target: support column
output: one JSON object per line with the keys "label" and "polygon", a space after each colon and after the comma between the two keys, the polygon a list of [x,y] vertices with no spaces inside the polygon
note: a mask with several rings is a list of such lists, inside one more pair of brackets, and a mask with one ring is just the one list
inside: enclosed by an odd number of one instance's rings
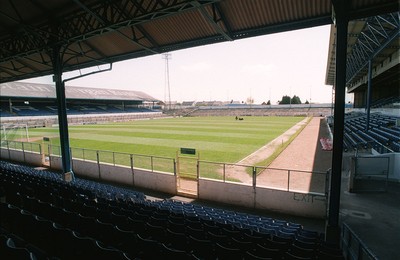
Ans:
{"label": "support column", "polygon": [[65,92],[65,85],[62,79],[62,66],[60,56],[60,48],[56,46],[53,50],[53,62],[54,74],[53,81],[55,82],[56,92],[56,101],[58,109],[58,114],[59,130],[61,150],[62,168],[64,175],[65,180],[70,180],[74,178],[72,170],[71,158],[69,142],[68,126],[67,117],[67,112]]}
{"label": "support column", "polygon": [[10,98],[9,101],[9,112],[12,116],[13,113],[12,108],[12,102]]}
{"label": "support column", "polygon": [[336,1],[336,6],[334,3],[334,7],[336,14],[336,26],[337,30],[336,39],[336,61],[335,84],[334,120],[333,143],[333,151],[331,176],[327,225],[325,234],[327,242],[339,245],[340,241],[339,213],[340,205],[341,180],[342,166],[344,119],[346,80],[346,68],[348,21],[346,14],[346,0]]}
{"label": "support column", "polygon": [[372,85],[372,59],[370,59],[368,63],[368,82],[367,97],[366,104],[367,116],[366,129],[364,130],[368,131],[369,130],[370,116],[371,97]]}

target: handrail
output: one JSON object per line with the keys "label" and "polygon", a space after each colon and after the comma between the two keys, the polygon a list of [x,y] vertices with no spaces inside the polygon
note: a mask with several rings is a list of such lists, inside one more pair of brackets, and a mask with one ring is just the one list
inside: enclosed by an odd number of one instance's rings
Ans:
{"label": "handrail", "polygon": [[[176,174],[177,169],[176,162],[176,158],[138,154],[127,153],[123,152],[116,152],[105,150],[100,150],[81,148],[77,148],[71,147],[71,155],[76,159],[83,159],[83,161],[97,161],[98,164],[103,163],[117,165],[123,165],[137,168],[148,169],[153,172],[154,170]],[[248,168],[243,170],[253,177],[252,186],[257,187],[257,173],[265,170],[282,171],[287,173],[287,179],[284,184],[284,189],[288,191],[295,191],[296,189],[291,188],[292,183],[292,177],[294,172],[299,173],[304,173],[320,175],[324,175],[326,183],[328,172],[310,171],[290,169],[270,168],[264,166],[260,166],[240,164],[219,162],[214,162],[196,159],[197,174],[197,178],[201,180],[200,171],[200,164],[205,165],[203,164],[219,165],[223,166],[222,179],[225,183],[226,179],[225,171],[227,167],[225,166],[241,167]],[[45,153],[44,149],[37,149],[40,151],[46,156],[53,157],[51,156],[59,157],[61,153],[53,151],[58,149],[59,145],[47,144],[47,150]],[[11,141],[5,141],[8,151],[10,151],[9,143],[18,143],[22,150],[25,146],[21,145],[25,142]],[[310,191],[308,192],[327,196],[326,195],[326,186],[324,191]],[[41,145],[37,143],[29,143],[32,144],[36,144],[39,146]],[[282,190],[282,188],[276,187],[278,189]]]}
{"label": "handrail", "polygon": [[348,224],[343,222],[342,224],[342,228],[341,243],[342,250],[347,260],[369,259],[374,260],[378,260],[377,256],[373,253],[348,225]]}

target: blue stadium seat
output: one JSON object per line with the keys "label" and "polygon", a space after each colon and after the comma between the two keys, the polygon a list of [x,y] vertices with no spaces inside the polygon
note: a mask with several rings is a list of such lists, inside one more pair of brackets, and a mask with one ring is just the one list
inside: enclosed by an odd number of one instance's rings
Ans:
{"label": "blue stadium seat", "polygon": [[393,134],[382,130],[378,128],[374,128],[373,131],[389,139],[391,140],[389,141],[400,142],[400,135]]}
{"label": "blue stadium seat", "polygon": [[[87,247],[97,254],[109,255],[117,259],[138,258],[160,258],[167,252],[180,257],[186,256],[193,259],[208,257],[221,259],[225,256],[236,257],[241,254],[233,254],[239,247],[241,252],[248,252],[255,257],[265,257],[265,255],[257,255],[261,249],[256,250],[257,245],[276,251],[285,252],[295,243],[307,252],[319,243],[320,237],[318,233],[306,230],[299,224],[261,216],[188,203],[168,200],[158,201],[146,201],[144,194],[80,179],[67,184],[62,181],[60,174],[49,172],[45,174],[29,167],[15,165],[0,161],[0,169],[5,169],[11,173],[0,174],[0,180],[13,179],[24,185],[11,184],[14,189],[23,190],[30,186],[33,190],[33,196],[44,196],[35,190],[42,188],[56,193],[53,200],[57,205],[30,196],[20,197],[20,205],[41,214],[46,215],[44,219],[28,214],[23,209],[1,204],[1,224],[19,230],[16,225],[18,217],[24,223],[37,223],[30,225],[39,227],[44,230],[51,230],[55,238],[48,244],[55,249],[46,248],[53,255],[59,254],[73,258],[89,256],[87,251],[81,247]],[[76,252],[68,252],[66,247],[59,241],[64,241],[77,248]],[[45,236],[31,237],[27,231],[18,231],[32,239],[43,241]],[[57,189],[49,189],[54,184]],[[91,198],[93,193],[96,199]],[[63,196],[69,198],[64,200]]]}

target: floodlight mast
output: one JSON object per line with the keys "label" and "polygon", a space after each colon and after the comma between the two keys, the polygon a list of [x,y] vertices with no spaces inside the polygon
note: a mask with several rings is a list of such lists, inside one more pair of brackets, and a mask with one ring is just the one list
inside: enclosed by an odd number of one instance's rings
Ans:
{"label": "floodlight mast", "polygon": [[166,88],[168,91],[168,110],[172,109],[171,108],[171,103],[170,88],[169,71],[169,59],[171,59],[171,54],[169,53],[165,53],[162,58],[165,59],[165,85],[164,100],[165,104],[167,103],[166,98]]}

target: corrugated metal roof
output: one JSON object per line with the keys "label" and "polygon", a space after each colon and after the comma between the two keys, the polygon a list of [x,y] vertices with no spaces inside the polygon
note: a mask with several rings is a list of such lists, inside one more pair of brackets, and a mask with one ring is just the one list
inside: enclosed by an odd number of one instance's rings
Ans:
{"label": "corrugated metal roof", "polygon": [[[73,86],[65,86],[66,99],[94,100],[113,100],[136,101],[146,101],[155,102],[160,101],[142,91],[136,91],[112,89],[88,88]],[[56,93],[55,86],[50,84],[27,83],[17,82],[10,82],[6,83],[0,84],[0,90],[1,96],[6,97],[36,98],[56,98]]]}
{"label": "corrugated metal roof", "polygon": [[[0,82],[8,82],[38,76],[53,74],[51,59],[52,49],[55,45],[61,46],[63,71],[67,71],[149,55],[190,47],[303,28],[331,23],[332,5],[330,0],[193,0],[178,0],[174,1],[158,0],[116,0],[112,1],[90,0],[73,1],[69,0],[43,0],[39,1],[27,0],[15,0],[11,1],[0,1]],[[393,0],[354,0],[349,3],[350,15],[354,17],[398,10],[398,2]]]}

